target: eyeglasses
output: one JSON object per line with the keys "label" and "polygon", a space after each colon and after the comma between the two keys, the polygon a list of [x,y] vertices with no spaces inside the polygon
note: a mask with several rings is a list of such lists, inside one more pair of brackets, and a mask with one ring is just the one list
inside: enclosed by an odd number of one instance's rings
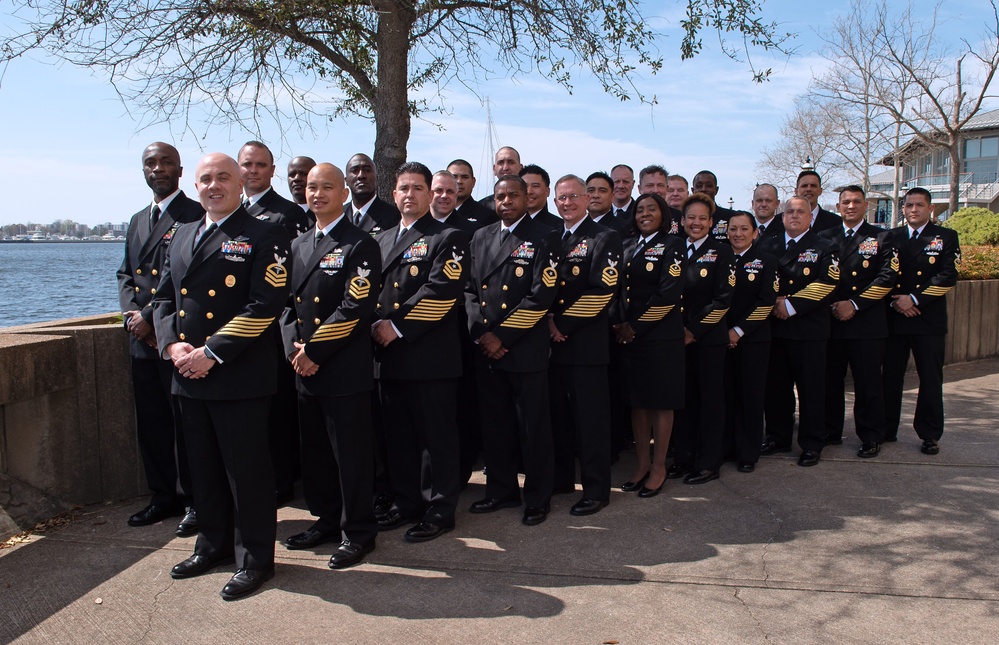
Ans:
{"label": "eyeglasses", "polygon": [[573,200],[573,201],[582,197],[589,197],[584,194],[572,194],[570,195],[562,195],[555,198],[555,201],[563,203],[568,201]]}

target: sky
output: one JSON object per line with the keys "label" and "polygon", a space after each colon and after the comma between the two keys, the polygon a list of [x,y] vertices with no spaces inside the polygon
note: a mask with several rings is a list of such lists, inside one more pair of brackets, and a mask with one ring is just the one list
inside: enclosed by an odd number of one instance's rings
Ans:
{"label": "sky", "polygon": [[[539,75],[485,80],[472,91],[455,83],[441,91],[451,112],[414,121],[407,156],[437,171],[459,156],[472,162],[479,180],[474,196],[481,197],[493,191],[484,97],[488,97],[498,144],[518,148],[524,163],[538,163],[555,178],[569,172],[584,176],[625,162],[637,170],[654,162],[691,179],[698,170],[710,169],[719,177],[718,203],[748,209],[757,177],[755,167],[765,149],[777,143],[782,118],[792,110],[795,96],[807,91],[810,79],[828,65],[817,51],[822,44],[818,34],[849,9],[849,0],[805,4],[795,0],[764,0],[764,17],[779,22],[779,30],[795,33],[792,57],[754,54],[754,64],[774,69],[770,81],[755,84],[748,66],[724,56],[713,33],[704,33],[705,50],[692,60],[680,62],[677,4],[646,3],[646,14],[668,37],[658,44],[666,65],[659,74],[636,79],[643,92],[658,97],[658,106],[622,101],[604,92],[584,70],[575,74],[573,94]],[[49,223],[62,218],[88,224],[121,223],[150,202],[151,196],[141,173],[140,156],[147,143],[162,140],[178,147],[185,170],[180,187],[195,198],[193,177],[198,158],[211,151],[235,155],[243,142],[260,137],[275,150],[277,171],[273,186],[288,197],[285,168],[292,155],[307,155],[342,167],[354,152],[372,153],[375,126],[362,118],[340,119],[313,133],[286,123],[283,141],[278,125],[265,123],[262,132],[194,123],[193,134],[176,123],[142,128],[142,119],[123,105],[105,75],[34,54],[0,68],[0,185],[4,198],[0,208],[0,223]],[[948,38],[975,37],[992,14],[985,0],[952,0],[941,6],[941,35]],[[0,33],[7,33],[12,23],[6,7],[0,10]],[[932,12],[934,2],[912,0],[917,12]]]}

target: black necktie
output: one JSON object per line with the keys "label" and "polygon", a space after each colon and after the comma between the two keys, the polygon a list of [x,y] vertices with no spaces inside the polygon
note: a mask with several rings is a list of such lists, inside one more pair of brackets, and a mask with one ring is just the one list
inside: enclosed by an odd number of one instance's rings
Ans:
{"label": "black necktie", "polygon": [[910,239],[916,239],[918,236],[918,230],[916,229],[912,229],[911,232]]}
{"label": "black necktie", "polygon": [[359,225],[362,218],[362,215],[360,211],[355,210],[353,214],[353,222],[355,226]]}
{"label": "black necktie", "polygon": [[569,238],[571,234],[571,230],[566,229],[563,234],[562,239],[563,243],[564,242]]}
{"label": "black necktie", "polygon": [[645,249],[647,245],[648,241],[647,239],[640,239],[640,242],[632,256],[634,258],[642,254]]}
{"label": "black necktie", "polygon": [[501,230],[499,238],[501,246],[509,237],[512,232],[507,228]]}
{"label": "black necktie", "polygon": [[625,214],[625,210],[619,208],[615,210],[615,216],[619,218],[623,218]]}
{"label": "black necktie", "polygon": [[244,195],[241,200],[242,206],[247,209],[249,208],[251,204],[249,198]]}
{"label": "black necktie", "polygon": [[325,233],[322,231],[318,231],[314,239],[314,248],[317,248],[319,243],[320,243],[325,236]]}
{"label": "black necktie", "polygon": [[151,210],[150,216],[151,220],[151,227],[153,227],[157,224],[161,211],[159,205],[154,205]]}
{"label": "black necktie", "polygon": [[687,257],[690,258],[693,254],[695,250],[695,245],[691,243],[692,244],[688,244],[687,251]]}
{"label": "black necktie", "polygon": [[795,243],[795,241],[792,237],[792,239],[788,239],[786,246],[786,250],[789,251],[791,250]]}
{"label": "black necktie", "polygon": [[218,227],[214,222],[207,227],[200,237],[196,239],[194,250],[196,253],[199,249]]}
{"label": "black necktie", "polygon": [[397,234],[395,242],[398,243],[399,241],[405,234],[408,230],[408,228],[404,227],[400,227],[400,228]]}
{"label": "black necktie", "polygon": [[846,239],[851,239],[854,234],[854,233],[853,229],[848,229],[846,233]]}
{"label": "black necktie", "polygon": [[759,235],[761,235],[764,233],[766,229],[766,225],[761,225],[757,228],[759,228]]}

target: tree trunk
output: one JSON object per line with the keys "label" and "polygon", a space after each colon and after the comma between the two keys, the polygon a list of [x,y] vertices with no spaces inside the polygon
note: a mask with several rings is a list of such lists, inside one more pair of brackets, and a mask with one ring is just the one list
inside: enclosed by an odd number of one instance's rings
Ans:
{"label": "tree trunk", "polygon": [[[409,34],[415,19],[415,13],[400,8],[400,3],[373,3],[378,11],[378,26],[376,41],[378,54],[377,67],[378,82],[371,105],[376,129],[373,159],[378,171],[378,196],[391,202],[396,170],[406,161],[408,141],[411,129],[411,120],[408,102],[408,70]],[[382,4],[391,5],[382,8]]]}
{"label": "tree trunk", "polygon": [[899,211],[899,204],[902,162],[900,157],[901,133],[902,123],[896,119],[895,133],[894,138],[893,190],[891,204],[891,220],[888,228],[892,228],[902,223]]}
{"label": "tree trunk", "polygon": [[950,138],[948,149],[950,159],[949,180],[949,208],[948,217],[952,216],[958,209],[959,188],[961,171],[960,162],[960,134],[957,132],[952,132]]}

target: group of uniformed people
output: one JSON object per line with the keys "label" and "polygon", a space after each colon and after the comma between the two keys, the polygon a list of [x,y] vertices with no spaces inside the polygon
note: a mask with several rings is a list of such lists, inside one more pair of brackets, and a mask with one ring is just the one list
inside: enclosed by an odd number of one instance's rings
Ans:
{"label": "group of uniformed people", "polygon": [[796,402],[801,466],[815,466],[825,445],[843,442],[845,369],[853,373],[859,457],[873,457],[898,434],[904,373],[911,352],[921,380],[913,424],[926,454],[936,454],[943,429],[942,370],[947,291],[954,285],[960,253],[956,234],[931,222],[931,196],[919,187],[905,194],[905,225],[887,232],[865,222],[866,196],[857,185],[840,190],[838,216],[817,206],[822,183],[815,171],[803,171],[781,215],[776,188],[763,183],[753,194],[753,213],[717,206],[717,179],[707,170],[688,180],[651,165],[636,177],[629,166],[556,180],[506,146],[496,153],[494,193],[480,202],[470,196],[476,182],[471,164],[459,158],[437,173],[412,161],[395,170],[394,205],[376,196],[377,170],[370,156],[357,153],[344,168],[298,156],[287,166],[292,203],[273,191],[274,157],[265,144],[251,140],[234,159],[216,152],[201,159],[194,174],[200,205],[182,194],[180,156],[170,144],[153,143],[142,154],[143,170],[154,200],[132,217],[119,279],[124,324],[130,335],[139,445],[153,499],[128,522],[136,527],[183,515],[177,534],[198,536],[193,555],[171,569],[173,578],[187,578],[235,561],[237,570],[220,594],[229,601],[250,594],[273,575],[276,507],[289,499],[298,473],[314,525],[282,541],[288,549],[309,549],[335,541],[330,568],[355,566],[374,549],[377,533],[406,525],[409,542],[429,541],[453,529],[458,497],[481,453],[486,470],[485,495],[468,509],[475,514],[522,506],[525,526],[545,522],[553,494],[582,490],[570,514],[595,514],[610,501],[612,460],[634,440],[636,469],[620,489],[653,498],[672,477],[694,486],[717,479],[724,460],[735,461],[739,472],[752,472],[760,455],[791,451]]}

